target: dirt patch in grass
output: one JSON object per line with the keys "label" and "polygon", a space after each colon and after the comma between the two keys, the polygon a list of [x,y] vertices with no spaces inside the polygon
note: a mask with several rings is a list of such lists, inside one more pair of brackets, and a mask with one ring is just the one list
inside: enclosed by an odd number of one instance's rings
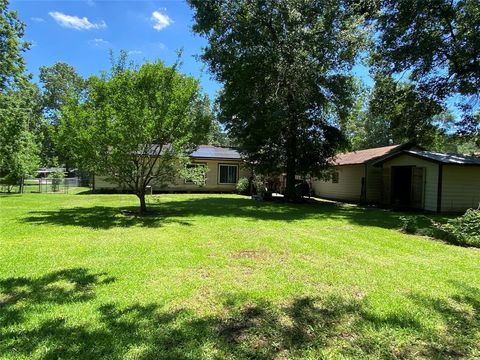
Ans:
{"label": "dirt patch in grass", "polygon": [[269,252],[265,251],[247,250],[239,250],[241,251],[232,252],[230,255],[231,258],[238,259],[262,259],[270,256]]}

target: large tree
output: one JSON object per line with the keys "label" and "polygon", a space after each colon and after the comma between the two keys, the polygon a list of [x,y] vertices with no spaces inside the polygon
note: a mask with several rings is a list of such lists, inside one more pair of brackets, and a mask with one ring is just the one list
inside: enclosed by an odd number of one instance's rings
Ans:
{"label": "large tree", "polygon": [[40,67],[39,79],[42,86],[42,108],[45,119],[42,135],[42,159],[45,164],[51,165],[57,161],[64,163],[68,168],[71,161],[71,153],[69,145],[65,146],[57,141],[58,129],[61,114],[60,109],[68,102],[70,98],[77,98],[82,96],[86,86],[86,81],[76,72],[75,68],[68,64],[62,62],[58,62],[51,66],[44,66]]}
{"label": "large tree", "polygon": [[474,135],[480,145],[480,125],[478,111],[480,88],[480,2],[476,0],[455,1],[451,0],[366,0],[365,4],[374,4],[374,18],[377,26],[376,38],[375,65],[391,74],[407,74],[420,91],[441,101],[453,96],[461,96],[460,103],[464,113],[462,129]]}
{"label": "large tree", "polygon": [[145,197],[146,187],[176,181],[187,160],[186,155],[198,144],[203,141],[209,129],[211,118],[208,98],[201,94],[198,80],[178,72],[176,65],[168,67],[161,62],[147,63],[138,68],[125,65],[125,56],[123,52],[118,65],[114,66],[111,74],[89,79],[87,93],[84,99],[70,100],[62,109],[59,139],[72,146],[77,157],[77,162],[84,168],[89,168],[120,186],[133,192],[140,199],[140,213],[147,211]]}
{"label": "large tree", "polygon": [[367,110],[364,125],[366,147],[371,147],[409,142],[428,147],[433,144],[435,137],[441,126],[441,115],[445,110],[440,103],[417,91],[411,83],[396,81],[391,77],[378,74],[375,78],[375,85],[369,97]]}
{"label": "large tree", "polygon": [[295,174],[319,173],[343,143],[344,139],[338,127],[340,121],[346,116],[353,102],[354,82],[349,72],[362,45],[364,34],[360,26],[361,21],[348,7],[347,1],[338,0],[294,0],[288,1],[258,0],[188,0],[195,11],[195,23],[193,30],[207,38],[208,44],[201,56],[217,79],[224,85],[218,99],[221,120],[232,137],[237,141],[248,160],[266,172],[273,171],[286,172],[286,199],[295,200]]}
{"label": "large tree", "polygon": [[28,49],[28,43],[22,40],[24,33],[24,25],[19,19],[16,13],[8,9],[8,1],[0,0],[0,171],[1,175],[7,178],[10,183],[15,183],[24,177],[32,174],[38,165],[38,148],[32,131],[38,120],[38,105],[35,101],[36,97],[36,88],[28,83],[29,78],[25,71],[23,52]]}

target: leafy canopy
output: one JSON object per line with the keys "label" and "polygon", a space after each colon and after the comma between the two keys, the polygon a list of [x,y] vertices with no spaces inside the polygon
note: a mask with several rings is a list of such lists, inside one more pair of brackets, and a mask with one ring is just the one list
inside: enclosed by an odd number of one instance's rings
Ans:
{"label": "leafy canopy", "polygon": [[159,61],[144,64],[138,68],[126,65],[125,53],[122,53],[119,62],[113,68],[112,73],[99,77],[93,77],[88,80],[88,88],[85,100],[72,101],[63,107],[59,137],[63,143],[74,146],[74,152],[77,161],[82,167],[106,176],[111,181],[133,192],[141,199],[141,212],[146,210],[144,199],[147,185],[160,185],[176,180],[187,161],[186,154],[204,139],[209,129],[211,118],[208,98],[201,93],[198,80],[177,72],[177,64],[169,67]]}
{"label": "leafy canopy", "polygon": [[232,138],[236,141],[247,158],[264,172],[287,172],[287,199],[295,196],[294,186],[295,174],[319,171],[342,144],[344,139],[337,125],[348,113],[354,98],[354,81],[349,72],[362,45],[365,34],[361,28],[362,20],[352,12],[344,1],[321,0],[312,1],[300,0],[284,1],[188,0],[195,12],[195,24],[192,30],[208,38],[208,45],[201,56],[217,79],[224,85],[218,99],[221,120]]}
{"label": "leafy canopy", "polygon": [[25,65],[23,57],[23,52],[28,49],[28,43],[22,40],[24,33],[24,25],[19,19],[16,12],[8,10],[8,1],[0,0],[0,175],[6,177],[9,183],[13,184],[22,178],[32,174],[38,166],[38,147],[33,132],[38,113],[35,102],[35,86],[28,84],[28,77],[25,71]]}
{"label": "leafy canopy", "polygon": [[480,145],[480,117],[478,105],[480,84],[480,2],[476,0],[453,1],[449,0],[424,0],[420,1],[404,0],[383,0],[373,1],[367,0],[366,3],[374,4],[373,9],[378,11],[373,16],[378,29],[374,60],[374,65],[390,74],[407,73],[420,91],[440,101],[444,100],[451,96],[460,96],[459,105],[464,114],[461,125],[463,132],[472,134]]}

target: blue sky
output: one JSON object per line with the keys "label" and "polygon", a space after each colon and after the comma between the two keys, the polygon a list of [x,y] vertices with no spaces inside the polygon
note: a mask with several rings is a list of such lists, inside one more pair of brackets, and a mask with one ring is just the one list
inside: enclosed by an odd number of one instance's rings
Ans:
{"label": "blue sky", "polygon": [[117,52],[121,49],[126,50],[132,59],[140,63],[146,59],[151,60],[160,59],[169,64],[175,62],[177,50],[183,48],[183,62],[182,71],[201,79],[202,87],[213,97],[221,85],[211,79],[205,66],[196,56],[201,53],[201,48],[207,42],[191,32],[192,18],[193,13],[185,2],[173,0],[167,1],[116,1],[94,0],[44,1],[12,0],[9,7],[17,11],[22,21],[26,23],[26,32],[25,39],[32,42],[32,48],[25,54],[28,70],[36,76],[41,65],[49,66],[59,61],[71,64],[84,77],[109,69],[109,48]]}
{"label": "blue sky", "polygon": [[[221,86],[212,79],[205,66],[196,56],[200,55],[202,46],[206,45],[206,40],[192,33],[191,29],[193,13],[187,4],[180,0],[160,1],[54,0],[11,0],[10,7],[17,11],[22,21],[26,23],[26,32],[25,39],[32,43],[31,49],[25,54],[28,70],[36,76],[41,65],[49,66],[60,61],[72,65],[84,77],[109,69],[109,48],[117,52],[121,49],[126,50],[132,59],[140,63],[146,59],[151,60],[160,59],[169,64],[175,62],[177,49],[183,49],[183,62],[182,71],[201,79],[202,88],[213,98]],[[356,67],[355,72],[361,76],[367,84],[371,83],[365,68]]]}

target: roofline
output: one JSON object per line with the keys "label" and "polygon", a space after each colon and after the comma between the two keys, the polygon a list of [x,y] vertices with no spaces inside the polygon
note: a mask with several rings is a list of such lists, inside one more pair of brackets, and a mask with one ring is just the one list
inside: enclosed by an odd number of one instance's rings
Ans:
{"label": "roofline", "polygon": [[362,162],[358,162],[352,163],[354,162],[338,164],[333,164],[334,166],[357,165],[365,165],[365,164],[369,165],[373,162],[375,162],[383,157],[387,156],[388,155],[392,155],[405,150],[405,149],[415,147],[423,151],[426,150],[426,149],[412,142],[407,142],[407,143],[395,145],[385,146],[375,148],[371,148],[354,151],[348,152],[350,153],[344,153],[346,154],[353,153],[361,151],[376,149],[393,146],[395,146],[395,147],[385,154],[371,158]]}
{"label": "roofline", "polygon": [[408,150],[403,150],[391,154],[387,154],[373,162],[372,165],[374,166],[378,166],[382,163],[388,160],[396,157],[402,155],[407,155],[421,159],[425,161],[426,161],[447,166],[451,165],[454,166],[480,166],[480,164],[462,163],[451,163],[429,158],[430,157],[423,156],[419,154],[413,153],[408,152]]}
{"label": "roofline", "polygon": [[236,158],[218,157],[207,157],[191,156],[192,155],[188,156],[192,159],[209,160],[215,160],[232,161],[242,161],[244,160],[240,158]]}

